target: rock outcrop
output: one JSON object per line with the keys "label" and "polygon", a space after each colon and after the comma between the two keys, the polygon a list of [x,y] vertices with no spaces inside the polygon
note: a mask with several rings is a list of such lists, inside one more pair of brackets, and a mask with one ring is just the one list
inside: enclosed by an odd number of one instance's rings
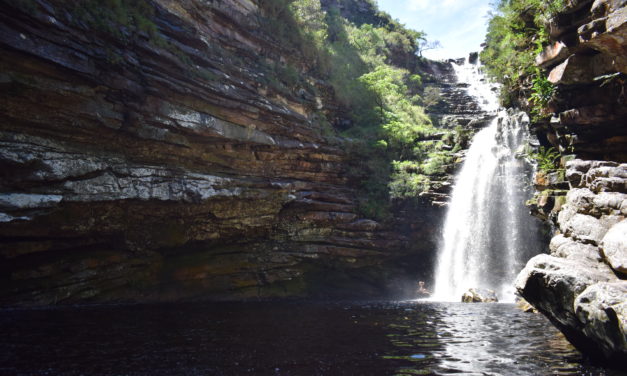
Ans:
{"label": "rock outcrop", "polygon": [[[265,298],[287,296],[370,296],[386,293],[413,256],[411,268],[426,263],[433,248],[436,221],[426,215],[413,222],[384,224],[359,216],[354,185],[346,177],[348,155],[341,140],[326,136],[322,115],[335,119],[334,95],[331,86],[308,73],[307,61],[263,29],[264,12],[256,1],[153,1],[149,16],[133,15],[141,29],[109,22],[115,15],[101,14],[98,20],[84,19],[73,2],[58,0],[1,1],[0,26],[0,235],[0,304],[47,304],[89,301]],[[100,12],[111,12],[100,4]]]}
{"label": "rock outcrop", "polygon": [[566,10],[554,17],[548,25],[552,42],[536,59],[536,63],[549,71],[548,79],[557,86],[557,93],[549,104],[550,110],[556,114],[551,122],[542,125],[541,132],[549,141],[563,152],[575,154],[582,159],[623,161],[627,161],[627,100],[625,96],[627,84],[627,9],[625,1],[603,0],[568,1]]}
{"label": "rock outcrop", "polygon": [[539,138],[547,147],[552,145],[562,153],[561,168],[551,171],[538,171],[535,183],[539,191],[529,203],[533,214],[555,225],[556,234],[550,242],[550,255],[535,256],[519,275],[516,284],[521,295],[555,324],[575,346],[595,359],[612,362],[623,367],[627,352],[627,283],[625,269],[627,234],[627,194],[627,108],[626,104],[627,2],[603,0],[568,1],[565,11],[553,18],[548,26],[552,43],[535,61],[539,66],[549,71],[548,78],[557,87],[549,106],[554,115],[550,122],[535,125]]}
{"label": "rock outcrop", "polygon": [[598,359],[620,363],[627,355],[627,282],[624,267],[627,255],[627,165],[601,161],[574,160],[567,163],[566,175],[572,188],[566,196],[566,200],[558,215],[559,234],[552,238],[550,245],[550,255],[542,254],[531,259],[516,281],[516,286],[521,295],[536,308],[548,317],[578,348]]}
{"label": "rock outcrop", "polygon": [[463,294],[461,298],[461,302],[466,303],[489,303],[498,302],[498,298],[495,291],[487,289],[471,288]]}

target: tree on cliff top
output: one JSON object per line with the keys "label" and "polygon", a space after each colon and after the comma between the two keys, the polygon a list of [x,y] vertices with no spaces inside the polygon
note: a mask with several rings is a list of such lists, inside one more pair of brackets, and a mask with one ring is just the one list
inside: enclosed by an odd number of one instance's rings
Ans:
{"label": "tree on cliff top", "polygon": [[428,41],[425,39],[421,39],[418,44],[417,52],[420,57],[424,56],[423,55],[423,52],[429,50],[438,49],[442,47],[441,43],[437,40],[433,41]]}

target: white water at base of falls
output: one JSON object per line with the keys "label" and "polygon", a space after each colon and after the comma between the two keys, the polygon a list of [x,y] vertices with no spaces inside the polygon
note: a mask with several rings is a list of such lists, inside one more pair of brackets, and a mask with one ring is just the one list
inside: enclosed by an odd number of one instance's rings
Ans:
{"label": "white water at base of falls", "polygon": [[[490,124],[474,136],[462,167],[456,178],[443,229],[443,237],[438,254],[433,300],[440,301],[460,301],[462,294],[470,288],[482,288],[494,290],[501,302],[513,302],[515,297],[513,283],[515,277],[529,257],[540,252],[541,248],[538,235],[540,227],[529,214],[523,202],[530,196],[526,190],[530,185],[533,168],[522,152],[529,139],[527,127],[530,119],[523,112],[501,110]],[[498,109],[498,101],[494,90],[484,81],[478,66],[455,66],[459,81],[468,84],[468,93],[476,98],[485,111],[492,112]]]}

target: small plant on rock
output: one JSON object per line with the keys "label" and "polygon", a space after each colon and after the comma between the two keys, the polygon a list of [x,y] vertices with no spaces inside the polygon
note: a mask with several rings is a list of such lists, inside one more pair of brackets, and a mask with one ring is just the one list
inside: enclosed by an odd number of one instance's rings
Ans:
{"label": "small plant on rock", "polygon": [[549,115],[547,108],[549,102],[553,96],[555,91],[555,87],[541,72],[537,72],[532,81],[532,93],[530,97],[530,102],[532,106],[531,110],[534,120],[546,117]]}
{"label": "small plant on rock", "polygon": [[537,163],[539,171],[546,171],[555,170],[558,166],[558,162],[561,155],[555,148],[551,147],[547,148],[543,147],[540,147],[537,153],[532,153],[531,156]]}

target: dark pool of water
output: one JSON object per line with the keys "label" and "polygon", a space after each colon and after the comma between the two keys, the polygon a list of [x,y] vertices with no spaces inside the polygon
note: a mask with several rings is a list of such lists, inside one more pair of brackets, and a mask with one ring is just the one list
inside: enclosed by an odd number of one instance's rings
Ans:
{"label": "dark pool of water", "polygon": [[520,312],[512,305],[408,302],[344,303],[263,302],[259,303],[231,303],[112,306],[91,306],[25,310],[0,310],[0,375],[238,375],[249,374],[272,375],[433,375],[450,374],[479,375],[618,375],[622,373],[585,364],[580,356],[542,316]]}

